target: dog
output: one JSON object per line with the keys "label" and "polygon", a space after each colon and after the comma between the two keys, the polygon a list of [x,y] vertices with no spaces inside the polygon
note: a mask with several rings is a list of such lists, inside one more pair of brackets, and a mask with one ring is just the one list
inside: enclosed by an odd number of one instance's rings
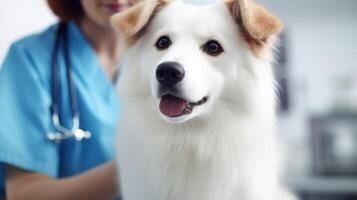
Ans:
{"label": "dog", "polygon": [[185,3],[180,0],[146,0],[123,12],[112,17],[112,24],[121,36],[124,52],[118,90],[122,107],[122,114],[118,129],[118,166],[120,173],[121,189],[124,200],[285,200],[293,198],[280,184],[278,178],[278,167],[279,159],[275,135],[275,110],[276,104],[275,83],[271,65],[276,34],[282,30],[282,22],[261,5],[249,0],[222,0],[213,4],[200,6]]}

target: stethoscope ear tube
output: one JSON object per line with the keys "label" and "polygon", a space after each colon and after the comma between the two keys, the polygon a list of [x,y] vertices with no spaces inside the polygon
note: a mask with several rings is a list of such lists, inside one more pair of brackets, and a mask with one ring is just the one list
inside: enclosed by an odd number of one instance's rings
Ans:
{"label": "stethoscope ear tube", "polygon": [[58,57],[61,41],[62,38],[65,31],[65,26],[64,22],[61,22],[58,28],[58,30],[56,34],[54,46],[52,53],[52,64],[51,62],[52,70],[52,97],[52,104],[51,108],[52,116],[59,113],[59,104],[58,106],[59,98],[60,86],[59,82],[58,61]]}
{"label": "stethoscope ear tube", "polygon": [[[79,120],[79,116],[78,99],[75,86],[72,75],[72,68],[68,51],[69,45],[67,26],[66,22],[61,22],[59,25],[55,40],[52,56],[52,104],[51,108],[52,118],[52,122],[56,131],[47,134],[47,138],[52,141],[59,141],[73,137],[79,141],[83,139],[87,139],[91,137],[91,133],[88,131],[84,131],[79,128],[80,123]],[[64,61],[66,68],[66,74],[69,94],[71,111],[72,117],[72,127],[73,128],[69,129],[61,125],[60,120],[60,93],[61,89],[60,84],[60,75],[58,61],[58,54],[62,44],[63,49]]]}

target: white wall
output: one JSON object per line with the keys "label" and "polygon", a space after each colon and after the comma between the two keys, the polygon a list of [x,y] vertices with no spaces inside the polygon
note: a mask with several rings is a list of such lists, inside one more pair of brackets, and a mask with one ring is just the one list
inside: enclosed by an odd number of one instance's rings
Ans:
{"label": "white wall", "polygon": [[31,33],[39,31],[43,29],[47,26],[52,23],[56,20],[48,8],[45,0],[1,0],[0,15],[0,25],[1,29],[0,34],[0,63],[2,63],[3,59],[6,54],[10,44],[18,39],[23,37]]}

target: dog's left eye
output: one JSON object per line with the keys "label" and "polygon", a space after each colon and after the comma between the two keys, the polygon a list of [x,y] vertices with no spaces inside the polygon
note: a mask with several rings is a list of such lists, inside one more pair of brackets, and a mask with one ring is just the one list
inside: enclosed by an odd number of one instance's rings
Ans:
{"label": "dog's left eye", "polygon": [[202,46],[203,51],[212,56],[216,56],[223,52],[224,51],[222,47],[221,46],[218,41],[214,40],[211,40],[207,42],[203,45],[203,48]]}

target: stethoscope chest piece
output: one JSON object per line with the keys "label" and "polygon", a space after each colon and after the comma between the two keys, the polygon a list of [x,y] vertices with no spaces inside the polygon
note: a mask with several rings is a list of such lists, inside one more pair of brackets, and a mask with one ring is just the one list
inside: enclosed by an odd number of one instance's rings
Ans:
{"label": "stethoscope chest piece", "polygon": [[78,141],[80,141],[84,139],[87,139],[91,138],[91,133],[89,131],[85,131],[81,129],[77,129],[72,133],[74,134],[74,138]]}
{"label": "stethoscope chest piece", "polygon": [[71,138],[73,138],[77,141],[81,141],[85,139],[90,139],[92,136],[91,132],[82,130],[83,129],[76,129],[76,130],[64,133],[62,132],[51,132],[47,134],[47,139],[51,141],[60,142],[63,140]]}

